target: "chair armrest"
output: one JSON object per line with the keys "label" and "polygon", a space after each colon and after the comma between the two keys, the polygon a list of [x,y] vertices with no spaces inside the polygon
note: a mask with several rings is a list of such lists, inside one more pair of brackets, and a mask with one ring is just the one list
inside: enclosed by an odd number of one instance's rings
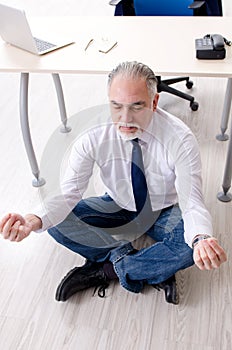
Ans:
{"label": "chair armrest", "polygon": [[196,10],[194,9],[198,9],[202,7],[206,2],[207,1],[194,1],[193,3],[188,6],[188,8]]}
{"label": "chair armrest", "polygon": [[110,0],[109,3],[111,5],[115,6],[121,2],[121,0]]}

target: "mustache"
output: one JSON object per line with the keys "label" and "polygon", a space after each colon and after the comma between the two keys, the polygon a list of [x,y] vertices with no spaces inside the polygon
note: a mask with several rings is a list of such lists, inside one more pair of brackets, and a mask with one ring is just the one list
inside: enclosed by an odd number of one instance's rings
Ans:
{"label": "mustache", "polygon": [[123,127],[134,127],[139,129],[141,127],[136,123],[130,123],[122,122],[118,122],[117,125],[118,128],[122,126]]}

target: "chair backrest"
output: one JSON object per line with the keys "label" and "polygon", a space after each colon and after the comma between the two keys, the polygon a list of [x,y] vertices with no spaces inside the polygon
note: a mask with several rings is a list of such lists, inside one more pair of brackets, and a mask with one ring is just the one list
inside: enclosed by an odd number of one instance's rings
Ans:
{"label": "chair backrest", "polygon": [[218,16],[222,16],[222,0],[205,0],[205,5],[199,10],[194,10],[187,7],[192,4],[195,0],[134,0],[134,4],[135,14],[138,16],[191,16],[195,15]]}
{"label": "chair backrest", "polygon": [[222,6],[222,1],[220,0],[206,0],[206,12],[208,16],[221,16],[223,15]]}
{"label": "chair backrest", "polygon": [[193,10],[188,8],[188,6],[192,4],[193,0],[134,0],[134,4],[135,12],[137,16],[193,16]]}

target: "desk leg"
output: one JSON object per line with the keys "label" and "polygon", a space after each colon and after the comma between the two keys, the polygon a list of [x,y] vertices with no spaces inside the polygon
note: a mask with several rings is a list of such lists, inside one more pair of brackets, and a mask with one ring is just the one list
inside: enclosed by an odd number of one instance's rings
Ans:
{"label": "desk leg", "polygon": [[232,195],[229,193],[228,192],[231,186],[232,172],[232,120],[231,123],[230,137],[227,154],[225,167],[224,172],[223,182],[222,186],[223,192],[219,192],[217,196],[218,199],[223,202],[228,202],[232,200]]}
{"label": "desk leg", "polygon": [[61,118],[63,125],[60,130],[61,132],[66,133],[67,133],[71,131],[71,127],[68,127],[67,124],[67,117],[65,105],[63,92],[61,83],[59,75],[60,74],[54,73],[52,75],[56,90],[57,94]]}
{"label": "desk leg", "polygon": [[39,177],[40,174],[32,143],[29,124],[28,113],[28,91],[29,77],[29,73],[21,73],[20,90],[20,117],[21,129],[26,150],[28,158],[31,168],[32,172],[35,177],[35,179],[33,179],[32,184],[34,187],[38,187],[43,185],[45,184],[45,180],[44,179]]}
{"label": "desk leg", "polygon": [[216,136],[217,140],[221,141],[225,141],[228,140],[229,136],[226,134],[225,133],[227,129],[231,106],[232,96],[232,78],[228,78],[227,86],[225,95],[223,111],[222,115],[221,126],[221,134],[219,134]]}

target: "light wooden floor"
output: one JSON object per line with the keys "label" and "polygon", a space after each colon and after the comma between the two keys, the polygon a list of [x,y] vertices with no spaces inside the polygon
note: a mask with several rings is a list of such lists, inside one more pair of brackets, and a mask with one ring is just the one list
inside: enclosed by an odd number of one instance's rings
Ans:
{"label": "light wooden floor", "polygon": [[[195,78],[192,92],[200,104],[199,112],[192,112],[185,101],[163,94],[160,99],[160,106],[177,115],[189,125],[199,140],[203,166],[203,184],[206,203],[212,215],[215,234],[228,253],[228,262],[219,269],[211,272],[202,272],[195,267],[179,272],[177,276],[181,303],[177,306],[167,304],[164,299],[164,294],[148,287],[139,295],[127,292],[116,283],[109,287],[105,300],[92,295],[92,289],[72,297],[68,303],[59,303],[54,300],[54,294],[58,283],[65,273],[74,266],[82,264],[83,259],[54,242],[47,234],[32,234],[29,238],[18,244],[13,243],[0,239],[0,349],[7,350],[141,350],[161,349],[166,350],[232,350],[232,275],[231,271],[232,227],[231,213],[232,203],[224,204],[216,200],[216,194],[221,188],[227,144],[216,141],[215,136],[219,129],[226,79],[205,79]],[[15,74],[0,74],[0,108],[1,112],[0,147],[1,170],[0,175],[0,217],[9,211],[24,213],[29,212],[39,201],[39,191],[31,186],[31,176],[20,132],[18,109],[18,94],[19,76]],[[34,74],[31,79],[30,98],[31,125],[35,147],[39,160],[43,157],[46,144],[60,123],[51,76]],[[67,75],[62,77],[69,117],[77,112],[106,102],[106,76],[75,76]],[[67,2],[39,1],[38,8],[42,15],[56,3],[55,14],[60,14],[62,5],[68,14],[74,5],[77,10],[77,1]],[[37,9],[35,5],[26,0],[22,1],[17,0],[10,3],[23,7],[34,16]],[[107,15],[113,14],[104,0],[92,0],[95,12],[101,5]],[[84,11],[90,2],[78,0],[78,7]],[[57,146],[61,148],[66,141],[65,136],[61,134]],[[178,85],[184,89],[183,84]]]}

